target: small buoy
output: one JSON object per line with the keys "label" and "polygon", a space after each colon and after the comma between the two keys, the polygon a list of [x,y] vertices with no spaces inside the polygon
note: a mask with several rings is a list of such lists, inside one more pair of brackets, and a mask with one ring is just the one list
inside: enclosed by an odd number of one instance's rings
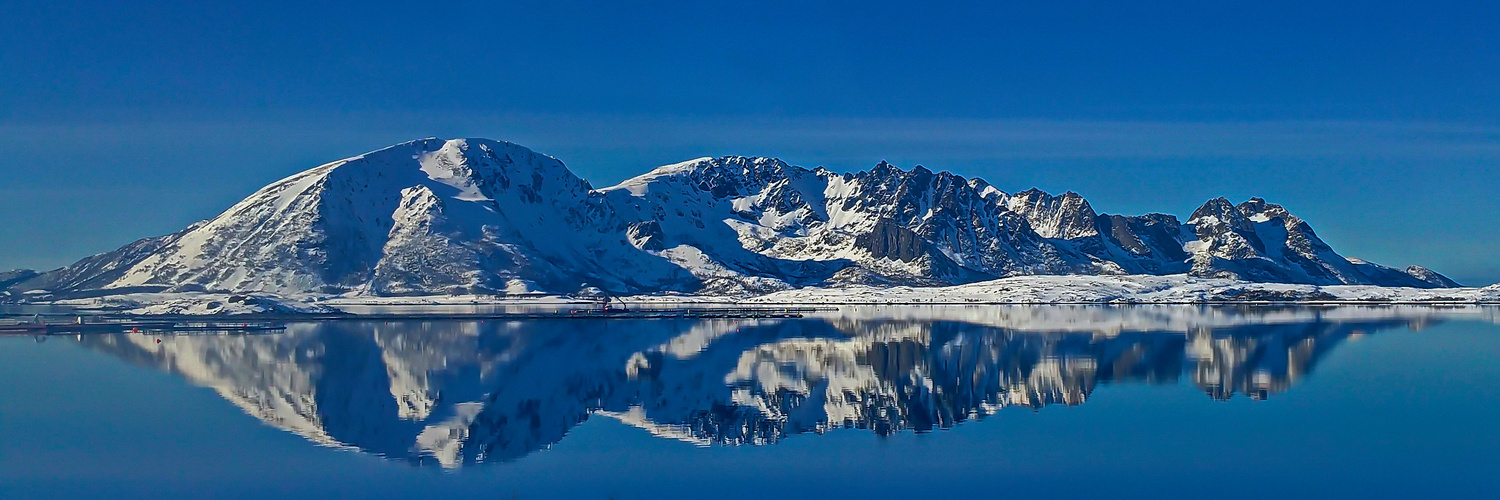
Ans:
{"label": "small buoy", "polygon": [[160,344],[162,339],[158,338],[154,341],[158,344]]}

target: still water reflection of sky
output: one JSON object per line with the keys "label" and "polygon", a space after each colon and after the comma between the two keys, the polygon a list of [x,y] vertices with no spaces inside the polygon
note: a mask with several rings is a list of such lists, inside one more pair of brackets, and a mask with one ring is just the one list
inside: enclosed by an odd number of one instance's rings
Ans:
{"label": "still water reflection of sky", "polygon": [[863,308],[796,320],[616,320],[604,321],[300,323],[277,335],[132,335],[0,339],[0,495],[6,498],[113,497],[398,497],[464,495],[511,497],[718,498],[865,496],[1220,497],[1496,497],[1500,490],[1487,476],[1500,469],[1500,322],[1494,309],[1101,307]]}

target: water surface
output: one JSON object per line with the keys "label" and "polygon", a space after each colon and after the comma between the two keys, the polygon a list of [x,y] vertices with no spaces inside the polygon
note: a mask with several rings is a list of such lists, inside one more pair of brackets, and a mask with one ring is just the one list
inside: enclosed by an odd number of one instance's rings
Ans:
{"label": "water surface", "polygon": [[315,498],[477,495],[484,497],[732,498],[864,496],[1175,497],[1500,497],[1492,472],[1500,469],[1500,316],[1491,308],[1340,307],[855,307],[796,320],[582,320],[293,323],[284,333],[248,335],[103,335],[0,338],[0,494],[5,498],[181,497]]}

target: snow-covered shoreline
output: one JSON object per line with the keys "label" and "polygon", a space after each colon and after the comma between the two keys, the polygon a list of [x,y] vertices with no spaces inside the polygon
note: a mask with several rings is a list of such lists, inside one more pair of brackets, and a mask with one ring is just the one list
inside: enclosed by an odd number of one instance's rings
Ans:
{"label": "snow-covered shoreline", "polygon": [[[1481,288],[1420,289],[1355,285],[1327,286],[1246,282],[1175,275],[1076,276],[1021,276],[954,286],[930,287],[879,287],[858,285],[832,288],[801,288],[754,296],[668,295],[639,295],[620,298],[625,303],[656,307],[681,307],[719,305],[754,306],[883,305],[976,305],[1119,304],[1396,304],[1441,305],[1500,304],[1500,284]],[[132,293],[77,299],[28,302],[40,305],[56,305],[134,315],[188,315],[227,316],[251,314],[358,314],[363,310],[398,307],[414,314],[455,307],[474,306],[529,308],[558,308],[594,303],[592,299],[553,295],[498,296],[478,295],[408,296],[403,297],[306,295],[284,296],[263,293],[237,294],[206,292],[181,292],[173,293]]]}
{"label": "snow-covered shoreline", "polygon": [[1198,278],[1185,275],[1069,276],[1034,275],[1013,277],[962,285],[938,287],[893,287],[885,288],[862,286],[788,290],[745,299],[748,303],[771,304],[825,303],[836,304],[1091,304],[1123,303],[1146,304],[1281,303],[1364,303],[1461,304],[1500,303],[1500,285],[1477,288],[1449,288],[1431,289],[1358,285],[1314,285],[1248,282],[1224,279]]}
{"label": "snow-covered shoreline", "polygon": [[265,293],[241,294],[200,292],[133,293],[86,298],[28,302],[23,304],[62,306],[76,308],[82,311],[100,311],[118,314],[145,316],[229,316],[256,314],[280,314],[287,315],[310,314],[332,314],[343,313],[341,309],[320,304],[312,297],[289,298]]}

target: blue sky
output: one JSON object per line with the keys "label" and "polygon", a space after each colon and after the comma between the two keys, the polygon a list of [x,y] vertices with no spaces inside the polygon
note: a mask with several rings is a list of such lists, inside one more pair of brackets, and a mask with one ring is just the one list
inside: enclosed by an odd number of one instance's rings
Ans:
{"label": "blue sky", "polygon": [[1210,197],[1263,197],[1287,205],[1343,253],[1391,265],[1424,264],[1469,283],[1500,282],[1500,167],[1500,6],[1490,2],[1046,2],[1044,6],[982,4],[941,6],[876,2],[770,2],[731,8],[710,3],[548,2],[533,5],[469,2],[324,4],[268,1],[246,6],[199,2],[89,2],[9,0],[0,8],[0,267],[47,268],[212,216],[263,184],[316,164],[421,136],[478,136],[514,141],[560,158],[597,185],[607,185],[656,165],[712,154],[773,155],[801,165],[855,171],[885,160],[983,177],[1003,188],[1080,191],[1105,213],[1188,212]]}

